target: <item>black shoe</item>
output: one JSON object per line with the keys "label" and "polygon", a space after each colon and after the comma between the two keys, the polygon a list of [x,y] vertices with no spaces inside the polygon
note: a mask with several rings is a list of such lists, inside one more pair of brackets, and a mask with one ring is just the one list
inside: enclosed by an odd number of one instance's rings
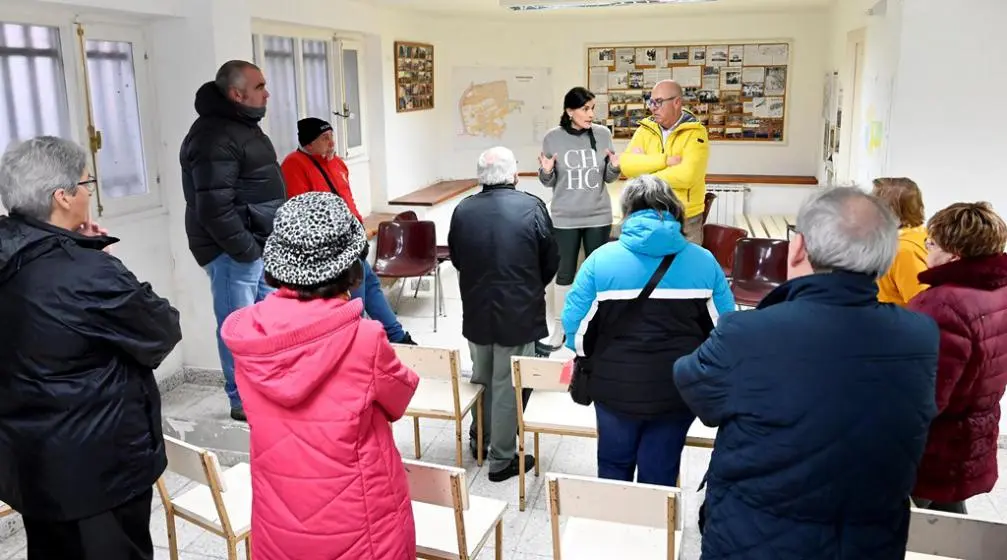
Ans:
{"label": "black shoe", "polygon": [[399,341],[397,342],[398,344],[409,345],[418,345],[418,343],[414,341],[409,333],[405,333],[404,337]]}
{"label": "black shoe", "polygon": [[[515,457],[509,466],[497,472],[490,472],[488,476],[491,482],[503,482],[519,474],[519,458]],[[535,465],[535,458],[531,455],[525,455],[525,473],[533,469]]]}
{"label": "black shoe", "polygon": [[547,344],[540,341],[535,341],[535,351],[536,357],[543,358],[549,358],[551,354],[558,351],[563,348],[563,344],[556,346],[552,346]]}
{"label": "black shoe", "polygon": [[230,413],[230,417],[234,420],[248,423],[247,422],[247,417],[244,411],[242,405],[237,407],[232,407]]}

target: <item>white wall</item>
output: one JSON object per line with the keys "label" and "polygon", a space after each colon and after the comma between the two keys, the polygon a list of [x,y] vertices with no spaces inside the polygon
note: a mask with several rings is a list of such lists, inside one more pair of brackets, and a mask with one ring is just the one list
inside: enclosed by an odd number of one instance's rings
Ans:
{"label": "white wall", "polygon": [[[587,19],[572,21],[552,20],[535,23],[470,21],[448,18],[439,21],[436,28],[417,30],[435,44],[436,82],[436,110],[415,113],[411,125],[426,128],[426,142],[432,137],[440,147],[438,151],[452,157],[440,157],[440,176],[454,178],[472,176],[477,153],[455,152],[453,146],[455,101],[451,85],[453,67],[475,65],[525,67],[551,67],[553,71],[553,95],[550,101],[556,108],[557,125],[564,95],[572,86],[586,85],[586,49],[588,45],[649,42],[663,43],[759,40],[790,40],[792,44],[789,83],[787,145],[714,143],[711,149],[710,173],[729,173],[814,175],[817,170],[814,155],[820,142],[821,80],[829,50],[828,11],[819,10],[811,12],[635,19]],[[530,148],[517,153],[523,172],[536,170],[538,149]],[[395,184],[388,189],[397,192]]]}

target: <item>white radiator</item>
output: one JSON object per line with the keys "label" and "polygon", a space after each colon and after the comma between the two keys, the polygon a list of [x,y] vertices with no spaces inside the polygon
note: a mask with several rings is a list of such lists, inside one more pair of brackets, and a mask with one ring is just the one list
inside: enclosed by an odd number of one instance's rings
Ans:
{"label": "white radiator", "polygon": [[709,184],[706,191],[716,195],[706,223],[734,226],[736,222],[736,217],[745,213],[745,199],[751,189],[746,185]]}

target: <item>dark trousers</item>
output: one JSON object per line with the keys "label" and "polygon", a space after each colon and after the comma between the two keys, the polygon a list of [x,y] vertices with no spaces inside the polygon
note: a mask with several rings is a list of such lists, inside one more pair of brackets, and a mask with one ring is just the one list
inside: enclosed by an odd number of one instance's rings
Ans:
{"label": "dark trousers", "polygon": [[942,503],[920,498],[912,498],[917,508],[941,512],[960,514],[964,515],[967,514],[965,503],[964,501]]}
{"label": "dark trousers", "polygon": [[675,487],[678,483],[681,457],[687,433],[696,417],[689,412],[683,412],[652,420],[639,420],[623,416],[595,403],[598,435],[598,478],[633,482],[636,472],[636,482]]}
{"label": "dark trousers", "polygon": [[152,489],[148,489],[138,497],[111,510],[80,520],[56,522],[23,518],[27,537],[27,560],[152,560],[154,556],[150,528]]}
{"label": "dark trousers", "polygon": [[562,286],[568,286],[572,284],[577,270],[579,255],[582,245],[584,250],[585,258],[598,248],[608,242],[612,228],[611,225],[599,227],[568,229],[553,228],[553,235],[557,244],[560,260],[559,267],[556,277],[556,284]]}

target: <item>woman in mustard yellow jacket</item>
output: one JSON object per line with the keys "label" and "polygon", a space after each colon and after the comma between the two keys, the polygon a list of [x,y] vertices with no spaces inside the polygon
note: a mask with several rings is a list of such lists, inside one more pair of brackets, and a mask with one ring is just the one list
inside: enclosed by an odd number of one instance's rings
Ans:
{"label": "woman in mustard yellow jacket", "polygon": [[927,288],[918,279],[919,273],[927,269],[927,251],[926,247],[927,231],[924,225],[924,208],[921,191],[915,182],[907,178],[878,178],[873,181],[873,195],[888,204],[900,222],[898,250],[891,269],[878,281],[880,302],[906,306],[912,298]]}

